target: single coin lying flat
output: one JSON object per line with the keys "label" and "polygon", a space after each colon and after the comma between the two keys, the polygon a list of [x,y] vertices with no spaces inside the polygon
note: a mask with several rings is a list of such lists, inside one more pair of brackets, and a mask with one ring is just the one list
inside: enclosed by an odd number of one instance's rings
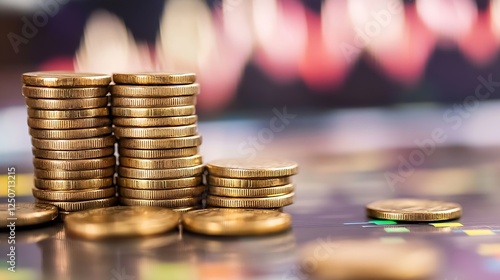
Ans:
{"label": "single coin lying flat", "polygon": [[47,204],[43,204],[27,203],[19,202],[15,204],[15,210],[11,210],[8,203],[0,203],[0,228],[6,228],[11,222],[15,222],[15,226],[31,226],[40,224],[52,221],[56,218],[58,214],[58,210],[55,206]]}
{"label": "single coin lying flat", "polygon": [[390,199],[373,202],[367,205],[366,208],[368,217],[400,221],[408,221],[412,222],[421,221],[438,221],[456,219],[460,217],[462,213],[462,209],[459,204],[450,202],[419,199]]}
{"label": "single coin lying flat", "polygon": [[291,219],[290,215],[282,212],[271,210],[249,209],[235,209],[211,208],[209,209],[196,210],[188,212],[183,215],[183,224],[186,230],[197,233],[206,235],[229,236],[258,235],[276,233],[290,228],[291,224]]}
{"label": "single coin lying flat", "polygon": [[89,210],[73,213],[67,216],[64,221],[68,233],[88,239],[99,239],[117,237],[123,237],[144,236],[156,234],[169,231],[173,229],[178,225],[181,215],[173,210],[159,207],[137,206],[114,206],[116,207],[102,208]]}

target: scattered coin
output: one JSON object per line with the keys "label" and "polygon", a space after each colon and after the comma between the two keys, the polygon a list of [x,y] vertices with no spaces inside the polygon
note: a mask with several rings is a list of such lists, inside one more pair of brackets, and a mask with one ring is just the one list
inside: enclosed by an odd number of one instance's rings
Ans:
{"label": "scattered coin", "polygon": [[182,214],[190,211],[199,209],[202,207],[199,205],[195,206],[189,206],[185,207],[169,208],[174,211]]}
{"label": "scattered coin", "polygon": [[425,279],[434,279],[439,270],[441,257],[438,250],[430,244],[418,241],[398,243],[384,243],[377,239],[353,239],[354,240],[322,241],[324,242],[315,241],[305,246],[301,253],[300,266],[302,271],[313,279],[374,279],[387,280],[406,279],[410,280]]}
{"label": "scattered coin", "polygon": [[117,84],[122,84],[145,85],[163,85],[186,84],[193,84],[196,80],[196,75],[193,73],[114,73],[113,76],[113,81]]}
{"label": "scattered coin", "polygon": [[292,204],[294,200],[294,192],[288,194],[276,196],[260,198],[242,198],[224,197],[212,195],[207,195],[207,205],[220,207],[233,208],[277,208],[286,206]]}
{"label": "scattered coin", "polygon": [[191,211],[183,215],[183,225],[186,230],[207,235],[221,235],[232,236],[269,234],[279,232],[290,228],[291,224],[291,218],[289,214],[271,210],[249,209],[229,209],[214,208],[210,209],[204,209]]}
{"label": "scattered coin", "polygon": [[371,203],[366,206],[367,214],[368,216],[380,219],[384,219],[404,221],[436,221],[456,219],[460,217],[462,213],[462,209],[459,204],[450,202],[419,199],[406,199],[391,199],[378,201]]}
{"label": "scattered coin", "polygon": [[88,210],[71,214],[65,220],[65,225],[68,233],[88,239],[98,239],[120,237],[147,236],[162,233],[176,228],[180,219],[180,214],[168,209],[157,207],[135,206],[116,206],[114,207]]}
{"label": "scattered coin", "polygon": [[207,164],[207,169],[210,174],[222,177],[239,178],[258,178],[281,177],[295,175],[298,171],[298,167],[297,163],[288,160],[272,159],[260,158],[246,159],[224,159],[212,161]]}
{"label": "scattered coin", "polygon": [[[17,202],[14,209],[10,208],[10,204],[4,203],[0,203],[0,227],[5,228],[9,226],[10,222],[15,222],[15,227],[31,226],[49,222],[55,219],[58,214],[58,210],[55,206],[47,204],[38,204],[21,202]],[[15,218],[15,220],[10,220],[10,218]]]}

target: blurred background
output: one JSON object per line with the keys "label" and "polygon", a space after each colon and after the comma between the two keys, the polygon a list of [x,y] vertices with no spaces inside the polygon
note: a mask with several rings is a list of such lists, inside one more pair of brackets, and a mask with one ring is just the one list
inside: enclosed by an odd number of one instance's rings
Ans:
{"label": "blurred background", "polygon": [[196,71],[204,92],[199,98],[199,112],[206,116],[217,117],[229,112],[253,111],[282,106],[285,99],[288,105],[310,110],[324,110],[347,107],[387,106],[413,102],[450,103],[459,102],[475,91],[480,74],[498,73],[500,62],[497,58],[500,41],[500,1],[446,0],[442,1],[360,0],[257,0],[253,1],[237,0],[153,0],[144,2],[104,0],[100,1],[58,0],[0,0],[0,72],[2,107],[22,105],[19,76],[23,71],[44,70],[68,70],[112,73],[122,71]]}
{"label": "blurred background", "polygon": [[[228,147],[236,151],[239,143],[266,125],[277,110],[299,116],[288,129],[321,123],[329,133],[328,144],[340,151],[414,145],[415,138],[429,136],[438,121],[452,128],[447,144],[497,145],[500,137],[490,129],[498,119],[496,101],[500,95],[495,81],[500,81],[500,0],[423,0],[413,1],[391,0],[253,0],[155,0],[145,1],[91,0],[87,1],[71,0],[0,0],[0,130],[7,131],[9,136],[1,138],[0,153],[5,161],[17,158],[11,154],[20,152],[29,156],[29,139],[25,122],[26,111],[21,93],[20,75],[26,71],[67,70],[107,73],[141,71],[195,71],[203,90],[198,99],[198,112],[201,121],[248,119],[262,119],[264,124],[239,123],[231,127],[232,131],[251,127],[256,131],[247,133]],[[221,132],[216,126],[206,129],[206,133]]]}

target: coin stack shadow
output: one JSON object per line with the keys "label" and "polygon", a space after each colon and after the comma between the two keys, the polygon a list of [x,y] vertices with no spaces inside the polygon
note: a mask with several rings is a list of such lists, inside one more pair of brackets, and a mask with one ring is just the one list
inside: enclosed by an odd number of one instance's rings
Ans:
{"label": "coin stack shadow", "polygon": [[32,138],[32,146],[34,170],[34,187],[32,191],[37,203],[53,204],[59,208],[61,217],[75,211],[112,206],[117,204],[116,191],[113,181],[115,171],[116,159],[114,155],[115,138],[112,134],[111,122],[108,101],[108,86],[111,80],[109,75],[48,72],[23,73],[23,86],[22,90],[27,106],[29,132]]}
{"label": "coin stack shadow", "polygon": [[286,163],[281,170],[264,167],[267,162],[279,163],[280,161],[259,158],[251,160],[218,160],[207,163],[207,169],[208,173],[207,177],[208,191],[206,202],[207,207],[247,208],[272,209],[280,209],[285,206],[292,204],[294,199],[294,185],[291,180],[291,176],[297,174],[297,167],[296,163]]}
{"label": "coin stack shadow", "polygon": [[119,163],[117,181],[120,205],[157,206],[171,208],[177,211],[186,211],[199,208],[206,188],[202,183],[202,175],[204,168],[198,148],[201,144],[201,137],[197,131],[197,117],[195,109],[196,96],[199,92],[199,86],[195,81],[195,74],[114,74],[113,79],[116,84],[111,86],[113,124],[115,133],[118,140]]}

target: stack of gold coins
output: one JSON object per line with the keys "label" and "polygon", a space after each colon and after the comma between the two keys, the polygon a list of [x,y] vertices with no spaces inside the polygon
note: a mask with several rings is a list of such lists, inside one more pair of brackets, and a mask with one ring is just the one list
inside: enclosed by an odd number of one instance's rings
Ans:
{"label": "stack of gold coins", "polygon": [[51,204],[58,207],[62,215],[75,211],[112,206],[117,204],[116,193],[113,181],[116,161],[114,154],[115,139],[112,133],[108,102],[108,86],[112,78],[108,75],[83,73],[45,72],[23,73],[23,81],[24,85],[22,90],[28,109],[28,120],[29,132],[32,137],[35,174],[33,193],[37,202]]}
{"label": "stack of gold coins", "polygon": [[207,206],[214,207],[245,208],[267,208],[271,209],[280,208],[292,204],[294,199],[294,186],[291,182],[291,176],[297,174],[298,170],[298,165],[294,161],[262,158],[254,158],[252,159],[223,159],[213,161],[207,164],[208,176],[207,181],[208,185]]}
{"label": "stack of gold coins", "polygon": [[197,118],[195,108],[196,96],[199,92],[199,85],[195,82],[196,78],[195,74],[144,73],[146,74],[114,74],[113,79],[115,83],[111,88],[113,121],[115,134],[118,139],[119,155],[119,164],[117,181],[120,204],[134,206],[157,206],[170,208],[180,211],[184,211],[199,208],[205,188],[202,184],[202,174],[204,169],[201,157],[198,153],[198,147],[201,143],[201,137],[197,132]]}

